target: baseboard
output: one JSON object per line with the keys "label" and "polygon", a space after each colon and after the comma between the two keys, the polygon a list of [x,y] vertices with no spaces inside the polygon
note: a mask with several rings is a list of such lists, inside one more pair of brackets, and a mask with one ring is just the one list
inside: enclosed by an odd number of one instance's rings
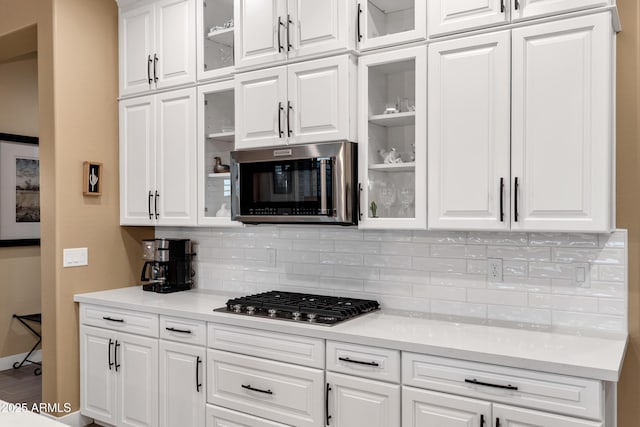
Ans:
{"label": "baseboard", "polygon": [[[7,370],[13,368],[14,363],[21,362],[28,353],[29,352],[18,354],[1,358],[0,359],[0,371]],[[30,357],[30,359],[40,362],[42,360],[41,349],[35,351]],[[24,366],[30,365],[27,361]]]}
{"label": "baseboard", "polygon": [[88,425],[92,423],[93,419],[90,418],[83,415],[78,411],[76,411],[60,417],[56,417],[46,413],[41,414],[46,417],[54,420],[71,427],[83,427]]}

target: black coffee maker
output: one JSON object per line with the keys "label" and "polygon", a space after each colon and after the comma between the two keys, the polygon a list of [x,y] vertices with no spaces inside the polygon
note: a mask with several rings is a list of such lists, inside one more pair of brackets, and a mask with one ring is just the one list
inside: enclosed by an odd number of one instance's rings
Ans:
{"label": "black coffee maker", "polygon": [[141,274],[141,278],[143,290],[161,293],[169,293],[191,289],[194,285],[194,279],[195,273],[192,267],[192,260],[195,255],[192,250],[192,242],[188,239],[171,239],[160,238],[156,239],[143,241],[143,257],[145,261]]}

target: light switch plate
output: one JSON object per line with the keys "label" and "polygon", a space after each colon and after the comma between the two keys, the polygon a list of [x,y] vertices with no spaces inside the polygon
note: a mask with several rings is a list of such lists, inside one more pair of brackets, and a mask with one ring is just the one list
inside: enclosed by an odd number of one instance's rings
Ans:
{"label": "light switch plate", "polygon": [[68,248],[63,250],[63,267],[71,267],[88,266],[88,248]]}

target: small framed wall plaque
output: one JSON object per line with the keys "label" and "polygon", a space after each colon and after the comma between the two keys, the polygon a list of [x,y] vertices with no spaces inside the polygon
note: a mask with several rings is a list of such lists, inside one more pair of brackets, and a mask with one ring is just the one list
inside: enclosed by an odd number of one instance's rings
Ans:
{"label": "small framed wall plaque", "polygon": [[83,195],[88,196],[100,196],[102,193],[102,170],[103,166],[102,163],[85,161],[83,164],[84,166],[83,191]]}

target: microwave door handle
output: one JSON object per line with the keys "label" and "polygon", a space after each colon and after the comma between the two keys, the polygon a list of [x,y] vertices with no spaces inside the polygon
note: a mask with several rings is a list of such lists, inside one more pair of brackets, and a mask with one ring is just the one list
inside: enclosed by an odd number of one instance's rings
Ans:
{"label": "microwave door handle", "polygon": [[327,213],[327,175],[326,171],[327,161],[326,159],[320,159],[320,211],[323,216]]}

